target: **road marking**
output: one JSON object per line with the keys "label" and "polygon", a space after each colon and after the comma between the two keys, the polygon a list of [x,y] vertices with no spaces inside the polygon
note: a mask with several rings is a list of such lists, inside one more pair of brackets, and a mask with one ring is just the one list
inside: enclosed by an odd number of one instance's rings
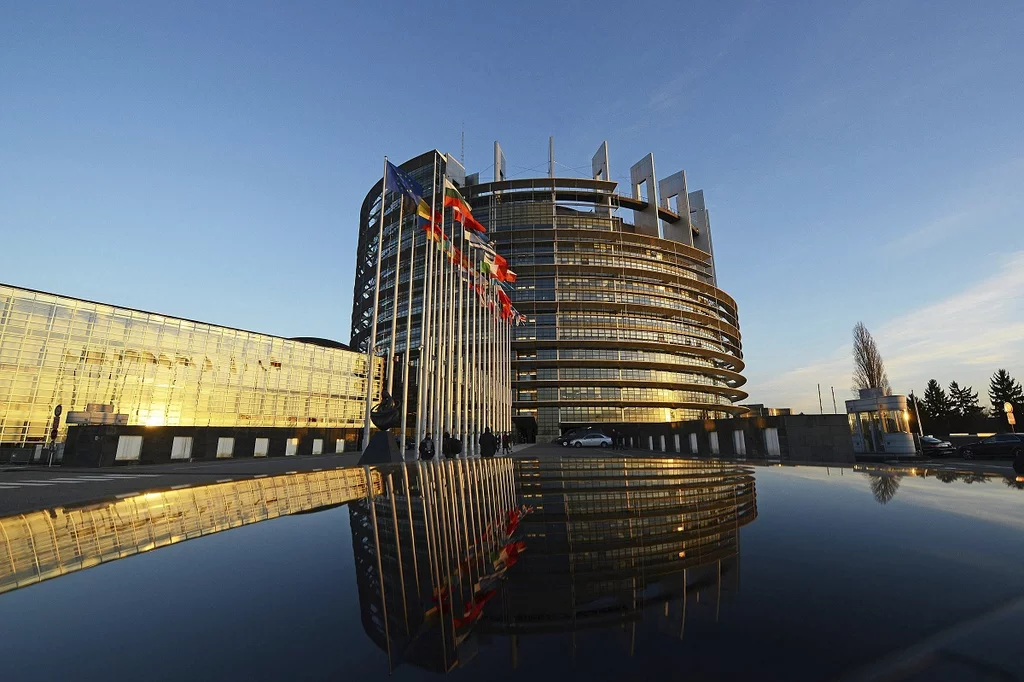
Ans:
{"label": "road marking", "polygon": [[50,479],[51,482],[55,483],[70,484],[88,483],[91,479],[66,479],[62,478],[60,479]]}
{"label": "road marking", "polygon": [[173,490],[178,490],[189,487],[192,485],[190,484],[181,484],[170,487]]}
{"label": "road marking", "polygon": [[254,477],[255,478],[260,479],[258,478],[263,478],[267,477],[267,474],[259,474]]}
{"label": "road marking", "polygon": [[225,478],[227,479],[220,479],[216,480],[216,483],[224,483],[233,481],[233,479],[229,478]]}
{"label": "road marking", "polygon": [[16,482],[12,482],[12,485],[23,486],[47,486],[52,484],[47,482],[29,481],[18,481]]}
{"label": "road marking", "polygon": [[140,494],[140,493],[136,491],[134,492],[119,494],[115,496],[117,499],[121,499],[133,496],[136,496]]}

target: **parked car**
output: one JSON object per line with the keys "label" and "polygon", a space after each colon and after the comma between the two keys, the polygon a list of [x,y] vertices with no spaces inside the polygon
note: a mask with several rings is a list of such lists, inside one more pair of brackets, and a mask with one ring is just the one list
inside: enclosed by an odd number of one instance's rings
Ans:
{"label": "parked car", "polygon": [[569,444],[573,447],[579,448],[582,447],[600,447],[604,448],[612,446],[612,439],[608,436],[598,431],[590,431],[577,435],[572,438]]}
{"label": "parked car", "polygon": [[552,440],[551,442],[560,444],[563,447],[568,447],[573,438],[575,438],[591,430],[589,428],[580,428],[570,429],[570,430]]}
{"label": "parked car", "polygon": [[966,459],[980,459],[1006,457],[1018,458],[1024,455],[1024,434],[1012,433],[1003,433],[994,435],[972,444],[962,446],[958,449],[962,457]]}
{"label": "parked car", "polygon": [[922,455],[925,457],[944,457],[953,455],[956,450],[949,441],[945,441],[930,435],[921,438]]}

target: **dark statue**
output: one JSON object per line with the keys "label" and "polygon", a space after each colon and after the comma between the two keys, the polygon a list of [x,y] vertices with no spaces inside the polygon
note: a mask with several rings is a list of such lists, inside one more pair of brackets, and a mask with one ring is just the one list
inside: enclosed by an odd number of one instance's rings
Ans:
{"label": "dark statue", "polygon": [[398,404],[385,388],[383,389],[381,401],[376,406],[371,409],[370,416],[372,422],[378,429],[387,430],[400,425],[401,418]]}
{"label": "dark statue", "polygon": [[382,389],[381,401],[370,410],[370,420],[379,430],[372,435],[359,461],[361,465],[375,464],[396,463],[403,461],[403,456],[395,437],[390,431],[391,428],[401,425],[401,416],[398,404],[386,389]]}

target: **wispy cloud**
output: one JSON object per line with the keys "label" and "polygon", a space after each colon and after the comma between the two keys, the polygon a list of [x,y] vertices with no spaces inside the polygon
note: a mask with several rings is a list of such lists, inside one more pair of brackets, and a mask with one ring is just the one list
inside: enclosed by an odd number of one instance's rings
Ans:
{"label": "wispy cloud", "polygon": [[955,206],[964,207],[959,210],[949,210],[949,205],[935,218],[898,236],[883,247],[882,252],[893,257],[903,257],[909,249],[919,252],[942,243],[959,235],[970,233],[979,224],[1001,220],[1014,220],[1024,206],[1019,189],[1024,179],[1024,157],[1015,157],[987,168],[973,177],[968,183],[969,189],[957,194]]}
{"label": "wispy cloud", "polygon": [[[997,368],[1005,366],[1013,373],[1021,374],[1021,359],[1024,355],[1024,251],[1016,251],[997,261],[992,274],[959,293],[890,320],[872,331],[885,359],[891,383],[898,393],[916,388],[919,392],[930,377],[945,382],[953,380],[972,385],[984,402],[988,376]],[[818,408],[814,386],[819,382],[823,385],[823,401],[830,405],[832,399],[827,387],[835,386],[840,412],[843,400],[848,399],[852,368],[851,345],[844,345],[804,365],[785,370],[774,377],[751,386],[751,400],[781,406],[791,406],[799,411],[816,412]]]}
{"label": "wispy cloud", "polygon": [[748,36],[756,28],[760,3],[759,0],[753,0],[744,5],[733,20],[724,24],[729,29],[710,45],[704,46],[689,59],[679,62],[687,64],[685,68],[652,93],[648,100],[648,111],[662,111],[668,109],[677,109],[692,97],[692,88],[694,84],[709,73],[730,54],[734,47]]}

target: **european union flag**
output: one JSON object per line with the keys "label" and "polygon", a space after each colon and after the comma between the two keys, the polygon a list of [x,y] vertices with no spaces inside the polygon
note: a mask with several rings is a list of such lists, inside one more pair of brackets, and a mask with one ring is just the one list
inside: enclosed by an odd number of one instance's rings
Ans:
{"label": "european union flag", "polygon": [[418,206],[422,200],[423,192],[422,186],[418,183],[409,175],[398,168],[389,161],[387,164],[386,187],[390,191],[402,193],[411,202],[413,206]]}

